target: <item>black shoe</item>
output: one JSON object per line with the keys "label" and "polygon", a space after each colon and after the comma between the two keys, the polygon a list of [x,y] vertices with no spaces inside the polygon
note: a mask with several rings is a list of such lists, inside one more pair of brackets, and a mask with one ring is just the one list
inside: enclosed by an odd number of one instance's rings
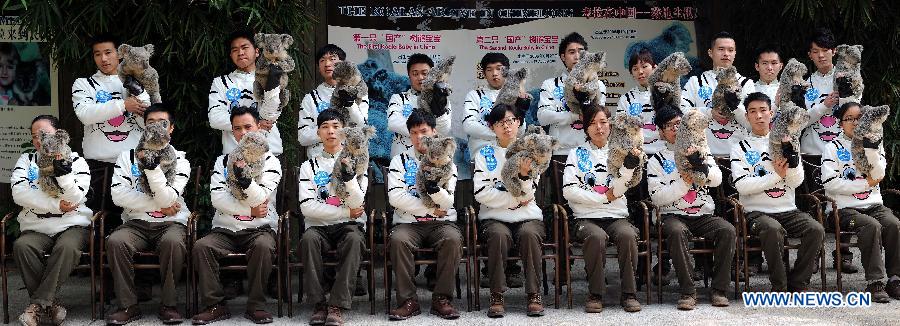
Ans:
{"label": "black shoe", "polygon": [[[849,274],[853,274],[858,272],[858,268],[853,264],[853,257],[852,253],[843,253],[841,259],[841,269],[842,273]],[[833,268],[837,269],[837,265],[836,254],[837,253],[833,252],[834,261]]]}

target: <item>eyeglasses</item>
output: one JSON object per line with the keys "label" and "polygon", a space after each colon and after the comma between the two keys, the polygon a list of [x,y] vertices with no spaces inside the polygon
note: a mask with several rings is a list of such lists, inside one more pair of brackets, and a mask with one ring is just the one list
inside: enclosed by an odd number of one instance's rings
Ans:
{"label": "eyeglasses", "polygon": [[496,124],[503,127],[509,127],[515,124],[518,124],[519,119],[514,117],[505,119],[502,120],[497,122]]}
{"label": "eyeglasses", "polygon": [[661,128],[664,130],[676,130],[677,127],[680,122],[681,121],[677,121],[675,122],[671,122],[664,124],[665,125]]}
{"label": "eyeglasses", "polygon": [[859,118],[860,117],[856,117],[854,118],[844,118],[843,117],[842,122],[848,122],[854,124],[858,124]]}

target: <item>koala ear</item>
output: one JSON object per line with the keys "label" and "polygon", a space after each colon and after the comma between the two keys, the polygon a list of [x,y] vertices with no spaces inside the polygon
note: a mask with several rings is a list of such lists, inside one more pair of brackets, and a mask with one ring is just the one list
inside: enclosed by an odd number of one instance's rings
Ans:
{"label": "koala ear", "polygon": [[149,55],[152,55],[154,52],[154,45],[152,44],[148,44],[143,47],[147,52],[148,50]]}
{"label": "koala ear", "polygon": [[287,34],[282,34],[281,39],[282,43],[283,43],[285,48],[293,44],[293,39],[291,35]]}
{"label": "koala ear", "polygon": [[127,44],[122,44],[117,48],[118,55],[120,58],[121,59],[122,58],[130,52],[131,46]]}
{"label": "koala ear", "polygon": [[559,148],[559,140],[554,137],[550,139],[550,142],[551,148],[554,149],[554,150]]}
{"label": "koala ear", "polygon": [[60,129],[59,128],[56,132],[56,137],[61,140],[59,141],[63,144],[68,144],[70,141],[70,137],[67,131]]}
{"label": "koala ear", "polygon": [[265,35],[264,33],[257,33],[254,35],[255,47],[259,48],[263,47],[264,43]]}

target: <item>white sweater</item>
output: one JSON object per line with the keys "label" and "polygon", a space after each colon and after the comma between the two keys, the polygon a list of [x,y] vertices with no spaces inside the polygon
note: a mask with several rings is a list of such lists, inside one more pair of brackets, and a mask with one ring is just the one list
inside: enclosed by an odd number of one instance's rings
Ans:
{"label": "white sweater", "polygon": [[468,137],[468,146],[471,157],[475,157],[478,150],[483,146],[490,144],[496,144],[496,136],[490,128],[485,118],[491,111],[499,91],[488,87],[471,90],[465,97],[464,106],[465,113],[462,122],[464,131]]}
{"label": "white sweater", "polygon": [[[331,100],[335,87],[329,85],[325,83],[322,83],[305,95],[302,100],[299,114],[298,125],[298,140],[301,146],[306,147],[307,157],[312,158],[320,155],[323,151],[323,147],[317,133],[318,126],[316,121],[319,113],[330,107]],[[353,123],[361,125],[367,124],[369,107],[368,98],[366,95],[359,104],[354,103],[348,109],[350,116],[345,118],[348,124]]]}
{"label": "white sweater", "polygon": [[[238,145],[233,134],[230,116],[231,108],[236,105],[251,106],[257,102],[253,92],[255,77],[255,72],[246,73],[240,70],[236,70],[228,74],[214,78],[212,82],[208,98],[208,118],[211,127],[222,131],[223,155],[232,152]],[[283,151],[282,141],[276,120],[267,135],[269,150],[276,155],[280,155]],[[278,96],[274,96],[270,101],[265,101],[277,107],[280,100]],[[266,93],[274,93],[277,89]]]}
{"label": "white sweater", "polygon": [[[520,182],[525,193],[522,197],[514,197],[507,190],[501,178],[501,172],[506,160],[506,149],[497,145],[485,145],[478,152],[474,159],[473,183],[475,191],[474,198],[480,205],[478,220],[484,220],[491,219],[509,223],[520,222],[528,220],[542,220],[542,214],[534,199],[535,190],[539,181],[538,178],[515,182]],[[524,201],[530,201],[525,206],[520,205]]]}
{"label": "white sweater", "polygon": [[647,88],[634,87],[620,97],[614,115],[622,114],[626,114],[639,117],[643,124],[642,131],[644,138],[644,144],[643,149],[647,155],[652,155],[658,152],[663,146],[664,141],[659,139],[658,127],[654,123],[655,111],[650,102],[651,93]]}
{"label": "white sweater", "polygon": [[776,96],[779,86],[780,88],[780,83],[777,79],[767,84],[760,80],[755,83],[755,91],[763,93],[769,97],[772,103],[772,107],[775,107],[777,101]]}
{"label": "white sweater", "polygon": [[[840,122],[838,118],[832,115],[834,108],[824,106],[824,100],[833,90],[834,69],[823,75],[815,70],[808,79],[812,86],[807,90],[806,97],[806,105],[810,119],[810,124],[804,131],[801,140],[801,152],[814,155],[824,155],[829,143],[839,138],[843,133],[840,127]],[[855,100],[859,103],[859,98]]]}
{"label": "white sweater", "polygon": [[[712,155],[730,155],[731,147],[746,133],[745,129],[749,128],[749,124],[746,119],[744,106],[742,102],[734,112],[734,118],[729,121],[718,121],[712,118],[711,109],[712,105],[711,98],[718,84],[714,70],[707,70],[699,76],[692,76],[685,85],[682,95],[683,99],[687,101],[689,106],[696,107],[709,116],[711,120],[706,132]],[[743,87],[739,95],[741,102],[748,95],[755,91],[754,81],[737,74],[738,82]]]}
{"label": "white sweater", "polygon": [[[612,175],[607,172],[608,146],[597,148],[593,143],[589,142],[579,147],[572,149],[568,155],[564,171],[562,188],[564,196],[573,212],[575,218],[623,218],[628,217],[627,198],[623,195],[609,203],[606,191],[615,191],[617,195],[625,193],[625,180],[618,180],[614,181]],[[630,173],[636,173],[633,169]]]}
{"label": "white sweater", "polygon": [[[391,157],[394,157],[409,150],[413,147],[406,124],[408,117],[414,110],[418,108],[418,91],[411,89],[391,96],[387,111],[388,121],[388,129],[394,133],[391,148]],[[451,118],[451,103],[448,101],[446,106],[447,112],[443,115],[436,117],[436,129],[439,135],[450,136]]]}
{"label": "white sweater", "polygon": [[125,110],[124,100],[126,92],[118,75],[106,75],[98,71],[90,77],[77,79],[72,86],[72,98],[75,114],[84,126],[82,145],[85,158],[114,164],[118,156],[122,152],[136,147],[142,134],[144,125],[143,118]]}
{"label": "white sweater", "polygon": [[[263,173],[258,180],[252,180],[250,186],[244,191],[247,196],[245,200],[238,200],[232,195],[226,182],[228,172],[225,168],[227,154],[217,157],[212,175],[210,188],[212,205],[216,210],[212,224],[213,228],[223,228],[234,232],[268,225],[277,230],[278,214],[276,210],[277,188],[282,176],[282,170],[280,162],[272,152],[266,152]],[[251,216],[251,208],[258,206],[268,200],[267,216],[255,218]]]}
{"label": "white sweater", "polygon": [[[22,208],[17,217],[19,224],[20,231],[33,231],[52,236],[72,226],[88,226],[93,212],[85,205],[86,197],[90,184],[90,169],[85,160],[73,152],[71,156],[73,160],[72,171],[68,174],[55,178],[62,190],[58,198],[51,197],[40,189],[37,182],[39,171],[36,162],[36,154],[23,153],[18,160],[11,174],[10,182],[14,202]],[[76,209],[66,213],[62,212],[59,207],[61,199],[78,205]]]}
{"label": "white sweater", "polygon": [[[568,75],[565,73],[559,77],[551,78],[546,80],[542,83],[538,107],[537,118],[541,126],[549,126],[549,134],[559,140],[560,144],[559,148],[554,151],[553,155],[567,155],[571,149],[579,146],[585,142],[586,136],[583,130],[584,125],[579,116],[570,111],[565,102],[564,91],[565,85]],[[600,93],[600,97],[599,101],[602,105],[606,106],[606,86],[601,80],[597,80],[597,86]]]}
{"label": "white sweater", "polygon": [[422,203],[420,191],[416,186],[416,175],[418,170],[419,160],[413,153],[414,149],[393,157],[390,163],[388,178],[388,197],[390,205],[395,208],[393,219],[394,224],[439,220],[444,221],[457,221],[457,213],[453,206],[455,189],[457,180],[456,172],[456,166],[451,163],[451,169],[453,173],[446,189],[442,188],[436,193],[429,196],[439,207],[447,212],[443,218],[435,218],[434,209],[429,209]]}
{"label": "white sweater", "polygon": [[[138,155],[131,150],[121,153],[115,167],[111,187],[111,196],[114,203],[118,206],[123,208],[122,220],[125,222],[134,219],[150,222],[164,222],[173,221],[185,225],[190,213],[183,197],[185,187],[190,180],[191,168],[184,152],[176,151],[177,158],[173,183],[169,184],[162,169],[158,167],[152,170],[140,170],[133,155]],[[145,173],[154,196],[139,191],[139,177]],[[181,209],[173,216],[167,216],[159,210],[173,206],[176,202],[181,205]]]}
{"label": "white sweater", "polygon": [[[827,149],[822,155],[821,178],[826,195],[834,199],[839,209],[846,208],[867,208],[875,204],[883,204],[879,185],[870,188],[866,179],[867,174],[858,173],[851,152],[851,141],[843,135],[827,145]],[[867,156],[873,156],[869,160],[883,177],[886,166],[885,152],[883,146],[879,146],[877,152],[873,150],[867,150]]]}
{"label": "white sweater", "polygon": [[795,197],[795,190],[802,182],[804,178],[803,165],[799,164],[796,168],[788,168],[784,179],[775,172],[769,149],[769,138],[765,136],[758,136],[750,134],[737,144],[732,150],[730,158],[733,182],[738,193],[740,202],[746,212],[781,213],[796,210]]}
{"label": "white sweater", "polygon": [[715,203],[708,190],[721,184],[722,178],[721,171],[711,155],[706,158],[705,162],[709,169],[707,187],[699,187],[695,184],[688,185],[684,181],[675,166],[674,154],[669,143],[663,149],[649,159],[647,166],[648,186],[652,203],[660,208],[660,214],[672,214],[688,216],[696,216],[713,214]]}
{"label": "white sweater", "polygon": [[306,228],[313,226],[325,226],[348,222],[356,222],[365,225],[366,215],[362,215],[356,219],[350,219],[350,209],[363,207],[368,184],[368,174],[364,175],[360,182],[356,178],[344,183],[349,195],[347,199],[343,201],[334,195],[334,184],[341,181],[339,176],[333,176],[332,173],[335,161],[340,152],[333,154],[323,151],[320,155],[306,161],[302,164],[298,175],[300,208],[304,218]]}

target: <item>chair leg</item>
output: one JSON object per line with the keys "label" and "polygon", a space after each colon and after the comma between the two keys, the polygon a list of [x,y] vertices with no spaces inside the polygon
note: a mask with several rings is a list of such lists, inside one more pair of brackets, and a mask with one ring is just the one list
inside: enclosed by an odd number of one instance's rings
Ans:
{"label": "chair leg", "polygon": [[2,272],[0,272],[2,275],[2,297],[4,314],[3,316],[4,324],[9,324],[9,320],[10,318],[9,313],[8,290],[8,273],[5,258],[5,252],[1,252],[0,255],[4,255],[3,259],[2,268]]}
{"label": "chair leg", "polygon": [[662,241],[661,238],[658,242],[657,259],[658,257],[657,263],[658,261],[657,268],[657,275],[656,275],[658,282],[659,287],[657,290],[658,301],[661,305],[662,301],[662,290],[663,286],[662,277],[663,252],[662,247]]}
{"label": "chair leg", "polygon": [[[276,281],[277,291],[277,312],[279,318],[283,317],[283,292],[284,292],[282,287],[284,283],[283,282],[283,268],[279,262],[279,266],[277,269]],[[280,256],[279,261],[280,263]]]}
{"label": "chair leg", "polygon": [[[547,273],[547,267],[546,260],[541,259],[542,267],[542,271],[543,291],[543,295],[548,297],[549,293],[549,287]],[[524,267],[524,261],[522,264],[523,264]]]}
{"label": "chair leg", "polygon": [[560,264],[561,262],[559,258],[558,251],[556,257],[554,257],[555,268],[554,273],[555,289],[554,294],[555,298],[554,301],[556,310],[560,308],[560,298],[561,294],[560,277]]}
{"label": "chair leg", "polygon": [[480,299],[480,277],[481,279],[480,270],[480,261],[476,253],[476,257],[473,257],[474,263],[474,270],[473,272],[475,276],[473,283],[475,307],[476,312],[481,310]]}
{"label": "chair leg", "polygon": [[385,313],[388,314],[390,313],[392,297],[392,291],[391,293],[392,285],[392,269],[390,266],[390,264],[387,251],[386,250],[384,260],[383,271],[384,301],[383,301]]}
{"label": "chair leg", "polygon": [[825,268],[824,242],[823,246],[820,250],[819,257],[820,255],[820,263],[819,270],[821,277],[821,291],[826,293],[827,289],[827,278]]}
{"label": "chair leg", "polygon": [[375,282],[374,277],[375,279],[374,266],[374,253],[370,253],[369,259],[368,270],[368,275],[367,280],[369,284],[369,291],[370,311],[370,315],[374,315],[376,310],[375,303]]}
{"label": "chair leg", "polygon": [[473,303],[471,283],[472,276],[471,271],[470,260],[467,256],[465,262],[466,274],[466,290],[467,312],[472,312]]}
{"label": "chair leg", "polygon": [[458,269],[455,275],[456,291],[457,295],[457,299],[462,299],[461,280]]}
{"label": "chair leg", "polygon": [[573,305],[573,288],[571,276],[571,263],[570,263],[572,259],[571,255],[571,251],[567,249],[565,252],[565,258],[563,262],[566,277],[564,285],[567,289],[567,296],[568,306],[567,304],[568,309],[572,309]]}

